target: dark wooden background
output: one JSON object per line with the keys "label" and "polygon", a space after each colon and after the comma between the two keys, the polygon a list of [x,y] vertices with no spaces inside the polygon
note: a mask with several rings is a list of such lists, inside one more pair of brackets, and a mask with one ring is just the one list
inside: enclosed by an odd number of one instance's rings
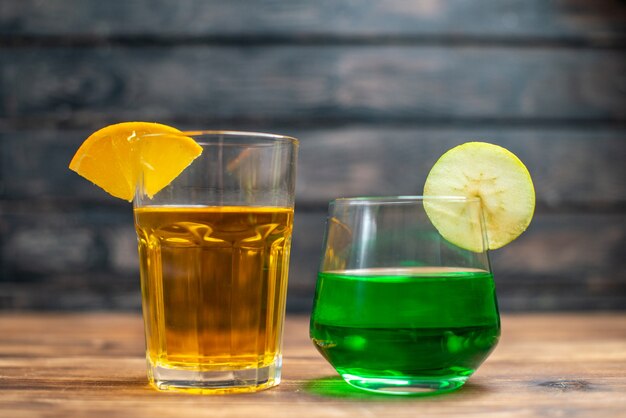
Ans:
{"label": "dark wooden background", "polygon": [[69,0],[60,1],[3,0],[0,4],[0,309],[137,309],[140,304],[136,246],[130,205],[112,198],[67,169],[68,161],[88,133],[110,123],[128,120],[160,121],[185,129],[210,128],[271,131],[301,138],[296,216],[288,306],[293,312],[310,309],[328,199],[338,196],[420,194],[425,177],[437,157],[452,146],[478,138],[508,147],[526,163],[535,181],[538,203],[535,218],[528,232],[511,245],[491,253],[502,310],[587,310],[626,309],[626,2],[617,0],[290,0],[139,0],[135,1]]}

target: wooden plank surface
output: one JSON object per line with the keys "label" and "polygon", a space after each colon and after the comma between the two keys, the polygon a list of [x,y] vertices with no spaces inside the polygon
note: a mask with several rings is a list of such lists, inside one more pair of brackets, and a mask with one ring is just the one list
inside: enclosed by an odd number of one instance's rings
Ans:
{"label": "wooden plank surface", "polygon": [[[619,309],[626,306],[626,266],[622,251],[626,237],[624,206],[626,202],[626,130],[617,128],[432,126],[404,126],[389,128],[364,124],[323,128],[293,128],[267,125],[268,130],[291,134],[301,139],[298,173],[296,216],[290,279],[289,309],[304,312],[310,309],[320,255],[328,199],[340,196],[394,194],[419,194],[428,171],[437,156],[453,146],[471,139],[489,140],[513,151],[525,162],[533,175],[539,204],[535,218],[528,231],[515,243],[491,254],[503,310],[596,309]],[[0,144],[7,158],[3,158],[0,170],[2,185],[0,252],[4,257],[0,282],[0,307],[18,309],[138,309],[136,244],[130,205],[112,198],[65,167],[88,131],[70,129],[14,131],[5,133]]]}
{"label": "wooden plank surface", "polygon": [[307,338],[308,318],[300,316],[288,316],[285,337],[283,381],[279,387],[255,394],[211,396],[160,393],[148,387],[145,372],[143,332],[139,316],[112,314],[44,314],[16,315],[2,314],[0,320],[0,413],[5,417],[58,417],[75,416],[104,417],[239,417],[243,416],[302,417],[392,416],[483,417],[541,417],[574,416],[613,417],[624,416],[626,406],[626,314],[577,314],[504,316],[502,339],[495,351],[464,388],[451,394],[422,398],[402,398],[368,394],[349,388],[315,350]]}
{"label": "wooden plank surface", "polygon": [[59,35],[85,36],[94,35],[109,37],[117,35],[169,37],[175,36],[286,35],[298,39],[298,35],[348,36],[353,35],[397,35],[459,37],[477,36],[564,39],[590,38],[599,41],[623,36],[625,32],[626,12],[620,0],[597,0],[591,1],[569,0],[551,1],[537,0],[320,0],[313,2],[305,0],[294,0],[287,2],[272,0],[183,0],[175,2],[148,0],[118,1],[78,0],[56,1],[21,0],[3,3],[0,18],[0,34],[50,36]]}
{"label": "wooden plank surface", "polygon": [[538,200],[537,216],[530,230],[513,245],[492,254],[503,308],[512,309],[620,309],[626,306],[626,270],[624,266],[626,195],[626,98],[624,86],[626,37],[626,2],[618,0],[295,0],[287,2],[274,0],[141,0],[125,1],[75,0],[49,1],[0,1],[0,309],[138,309],[134,239],[127,208],[66,169],[69,159],[86,134],[109,123],[133,119],[155,120],[184,128],[221,128],[272,131],[301,137],[296,226],[289,301],[291,310],[306,311],[310,307],[327,200],[341,195],[420,194],[426,173],[438,155],[458,143],[478,138],[502,145],[519,155],[534,176]]}
{"label": "wooden plank surface", "polygon": [[[4,256],[0,289],[0,309],[81,309],[139,309],[140,303],[136,241],[130,204],[114,210],[94,207],[75,210],[47,210],[42,217],[40,209],[22,207],[19,212],[5,212],[0,227],[4,230],[0,241],[0,252]],[[543,214],[536,215],[528,231],[512,244],[491,253],[500,306],[504,311],[622,309],[626,304],[626,259],[622,256],[626,235],[626,216],[620,213],[612,214]],[[289,277],[288,310],[307,313],[311,306],[322,248],[326,211],[296,211]]]}
{"label": "wooden plank surface", "polygon": [[[523,127],[515,126],[429,126],[370,126],[363,124],[324,128],[298,128],[287,126],[255,126],[279,133],[293,135],[300,139],[296,197],[299,205],[315,205],[324,210],[328,200],[342,196],[371,195],[396,195],[421,194],[427,174],[437,158],[450,148],[470,140],[483,140],[500,145],[514,152],[527,166],[533,178],[540,209],[574,210],[578,207],[612,210],[623,208],[626,202],[626,128]],[[0,196],[8,200],[79,201],[114,204],[112,198],[67,168],[72,156],[90,132],[86,130],[57,129],[45,130],[7,130],[0,134],[1,163],[0,170]],[[200,129],[205,125],[173,122],[174,126],[191,129]]]}
{"label": "wooden plank surface", "polygon": [[3,50],[0,66],[3,83],[0,118],[24,118],[33,122],[46,118],[81,120],[105,116],[126,120],[162,120],[166,118],[204,119],[206,123],[223,118],[308,120],[413,121],[420,119],[528,119],[535,120],[626,121],[626,96],[621,86],[626,66],[622,51],[588,49],[447,47],[417,46],[313,46],[255,46],[248,47],[196,46],[137,48],[24,48]]}

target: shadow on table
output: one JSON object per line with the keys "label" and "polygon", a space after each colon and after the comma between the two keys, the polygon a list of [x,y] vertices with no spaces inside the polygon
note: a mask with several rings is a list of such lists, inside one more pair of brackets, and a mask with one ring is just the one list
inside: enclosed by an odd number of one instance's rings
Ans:
{"label": "shadow on table", "polygon": [[329,376],[312,380],[307,382],[303,385],[303,389],[309,394],[326,397],[361,400],[390,401],[404,401],[408,399],[424,398],[433,399],[445,399],[450,400],[458,397],[477,396],[485,393],[485,387],[471,382],[456,390],[448,392],[436,394],[428,393],[418,393],[406,395],[383,394],[356,389],[348,384],[340,376]]}

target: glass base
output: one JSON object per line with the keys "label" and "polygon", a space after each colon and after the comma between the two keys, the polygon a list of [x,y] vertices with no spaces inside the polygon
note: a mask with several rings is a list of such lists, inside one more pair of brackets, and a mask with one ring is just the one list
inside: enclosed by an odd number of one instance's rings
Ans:
{"label": "glass base", "polygon": [[356,388],[372,392],[396,395],[430,395],[454,391],[464,385],[469,377],[431,378],[409,377],[387,378],[367,377],[357,376],[350,374],[342,374],[342,377],[347,383]]}
{"label": "glass base", "polygon": [[184,369],[176,369],[152,364],[148,361],[148,377],[152,386],[159,390],[166,391],[174,391],[199,394],[219,394],[255,392],[278,385],[281,380],[282,357],[278,356],[272,364],[263,367],[232,370],[205,371]]}

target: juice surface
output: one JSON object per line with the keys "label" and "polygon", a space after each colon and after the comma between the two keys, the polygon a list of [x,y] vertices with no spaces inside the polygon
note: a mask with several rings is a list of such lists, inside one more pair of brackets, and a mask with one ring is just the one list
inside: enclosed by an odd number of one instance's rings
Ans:
{"label": "juice surface", "polygon": [[143,305],[148,359],[151,364],[166,367],[199,370],[225,370],[264,366],[275,362],[280,353],[280,341],[286,296],[288,265],[294,209],[267,207],[191,207],[161,206],[136,208],[134,212],[139,244]]}
{"label": "juice surface", "polygon": [[324,272],[319,275],[310,330],[311,338],[318,349],[341,374],[369,377],[384,377],[395,378],[410,377],[433,378],[471,375],[496,345],[500,334],[500,327],[493,278],[490,273],[480,270],[442,268],[371,269]]}

